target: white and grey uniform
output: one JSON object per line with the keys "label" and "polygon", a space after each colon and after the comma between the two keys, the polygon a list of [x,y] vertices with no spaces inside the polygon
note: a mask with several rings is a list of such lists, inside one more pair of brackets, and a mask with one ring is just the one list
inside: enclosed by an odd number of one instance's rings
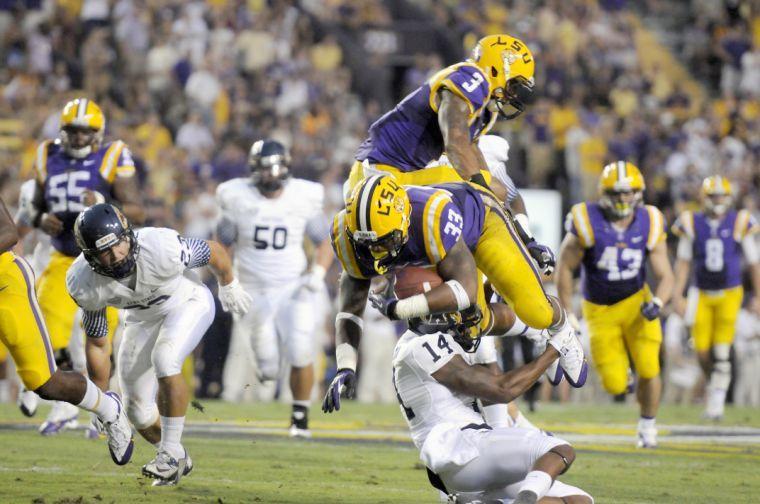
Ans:
{"label": "white and grey uniform", "polygon": [[198,344],[213,320],[215,313],[215,306],[211,293],[189,269],[207,264],[210,258],[210,250],[206,241],[182,237],[174,230],[163,228],[144,228],[135,234],[139,250],[136,256],[135,272],[121,281],[95,273],[81,254],[74,262],[67,273],[67,287],[70,294],[84,311],[83,324],[88,337],[101,337],[107,334],[105,306],[114,306],[126,311],[123,339],[118,356],[118,374],[129,418],[138,430],[146,428],[159,419],[156,403],[157,378],[179,374],[184,360]]}
{"label": "white and grey uniform", "polygon": [[297,367],[307,366],[313,362],[315,314],[313,293],[304,288],[302,278],[308,263],[303,247],[304,237],[308,236],[315,244],[321,243],[329,235],[329,227],[323,212],[324,189],[321,184],[297,178],[287,180],[280,195],[275,198],[266,198],[248,178],[237,178],[219,185],[217,189],[217,201],[221,209],[221,218],[218,230],[219,240],[234,249],[234,265],[239,282],[254,299],[247,314],[234,320],[230,349],[224,369],[224,399],[236,401],[241,399],[253,373],[250,356],[252,348],[259,379],[263,381],[277,379],[280,373],[281,356],[291,365]]}
{"label": "white and grey uniform", "polygon": [[[471,365],[474,361],[473,354],[465,353],[449,334],[441,333],[422,335],[407,330],[401,337],[394,352],[393,377],[402,413],[407,421],[414,444],[420,451],[420,458],[430,471],[439,477],[449,494],[457,493],[458,502],[483,501],[509,503],[516,497],[522,482],[538,458],[557,446],[567,444],[564,440],[546,435],[539,431],[517,428],[491,428],[474,408],[475,397],[455,392],[438,382],[432,375],[458,355]],[[547,496],[588,495],[580,489],[555,481]]]}

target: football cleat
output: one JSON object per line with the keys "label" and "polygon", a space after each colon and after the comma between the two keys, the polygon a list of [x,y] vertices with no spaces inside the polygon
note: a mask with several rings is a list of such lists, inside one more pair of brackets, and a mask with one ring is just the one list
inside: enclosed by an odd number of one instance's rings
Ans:
{"label": "football cleat", "polygon": [[110,454],[113,461],[118,465],[124,465],[128,463],[132,456],[134,445],[132,430],[128,420],[121,400],[118,394],[110,391],[104,394],[116,401],[118,407],[117,418],[111,422],[102,422],[102,428],[106,435]]}
{"label": "football cleat", "polygon": [[98,439],[105,438],[105,431],[103,423],[97,416],[97,415],[91,412],[91,422],[89,426],[85,429],[85,438],[95,440]]}
{"label": "football cleat", "polygon": [[637,433],[638,440],[637,445],[638,448],[656,448],[658,444],[657,439],[657,430],[655,427],[645,428],[639,426]]}
{"label": "football cleat", "polygon": [[290,437],[299,438],[311,438],[312,435],[308,427],[308,409],[301,406],[294,406],[291,416],[291,424],[289,428],[289,433]]}
{"label": "football cleat", "polygon": [[[560,384],[564,375],[563,371],[559,365],[559,359],[555,359],[545,372],[546,377],[553,386],[556,386]],[[537,340],[534,340],[537,355],[543,354],[546,349],[549,339],[543,337]]]}
{"label": "football cleat", "polygon": [[187,475],[193,470],[193,464],[191,459],[185,449],[185,456],[179,460],[174,458],[167,451],[159,450],[155,459],[149,462],[142,467],[142,474],[147,477],[154,479],[153,486],[173,486],[177,485],[182,477]]}
{"label": "football cleat", "polygon": [[36,413],[39,403],[40,397],[34,392],[24,388],[18,395],[17,404],[24,415],[28,417],[33,417]]}
{"label": "football cleat", "polygon": [[55,435],[67,429],[74,429],[78,427],[79,408],[78,407],[63,401],[55,401],[46,419],[39,428],[40,435]]}
{"label": "football cleat", "polygon": [[566,323],[559,331],[551,336],[549,343],[560,353],[559,362],[559,366],[570,385],[576,388],[582,387],[585,383],[588,373],[588,366],[585,360],[583,348],[581,343],[577,336],[575,331],[569,323]]}

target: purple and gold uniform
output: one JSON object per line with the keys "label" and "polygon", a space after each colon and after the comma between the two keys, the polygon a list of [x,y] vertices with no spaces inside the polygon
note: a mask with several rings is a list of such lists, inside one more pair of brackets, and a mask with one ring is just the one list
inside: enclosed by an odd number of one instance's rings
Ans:
{"label": "purple and gold uniform", "polygon": [[724,216],[712,220],[703,212],[683,212],[672,227],[673,233],[691,244],[691,260],[694,266],[694,288],[689,290],[686,323],[690,325],[696,351],[706,351],[716,344],[732,344],[736,322],[743,298],[742,279],[742,241],[760,230],[758,223],[747,210],[728,210]]}
{"label": "purple and gold uniform", "polygon": [[0,341],[9,351],[16,365],[18,373],[27,389],[35,390],[48,381],[56,369],[52,346],[34,290],[34,274],[31,267],[26,261],[10,252],[0,253]]}
{"label": "purple and gold uniform", "polygon": [[652,295],[645,281],[645,262],[649,253],[666,238],[665,221],[661,212],[653,206],[636,207],[632,223],[625,229],[620,229],[607,219],[599,203],[584,203],[575,204],[565,220],[566,231],[576,236],[584,250],[581,274],[583,298],[583,315],[588,323],[593,360],[605,388],[610,394],[619,394],[627,389],[628,351],[639,376],[646,379],[659,375],[659,350],[662,339],[660,320],[649,321],[640,314],[640,306],[651,299]]}
{"label": "purple and gold uniform", "polygon": [[[105,144],[99,149],[80,159],[67,155],[58,141],[46,140],[38,147],[35,165],[38,183],[43,187],[47,211],[56,215],[63,222],[63,229],[59,235],[52,237],[51,242],[54,248],[48,266],[39,278],[37,289],[40,304],[55,351],[68,345],[72,332],[77,306],[67,294],[65,283],[66,272],[80,251],[74,239],[73,226],[75,219],[84,208],[81,198],[85,190],[97,191],[109,199],[112,185],[116,177],[129,177],[134,175],[135,169],[129,150],[124,142],[119,140]],[[109,314],[109,326],[114,330],[117,321],[116,311],[112,309]]]}
{"label": "purple and gold uniform", "polygon": [[[356,162],[352,168],[346,187],[347,194],[366,176],[385,173],[391,174],[403,185],[430,185],[463,180],[452,166],[440,166],[425,168],[430,162],[439,159],[444,152],[444,143],[438,120],[438,106],[435,99],[440,89],[445,88],[463,99],[469,107],[470,140],[475,142],[479,136],[488,132],[498,116],[490,111],[487,106],[492,91],[490,82],[478,66],[470,62],[462,62],[441,70],[428,81],[401,101],[398,105],[371,125],[368,138],[363,142],[355,154]],[[490,181],[490,171],[481,172]]]}
{"label": "purple and gold uniform", "polygon": [[[394,270],[409,266],[433,266],[442,260],[460,237],[472,252],[479,270],[488,277],[493,286],[510,304],[519,318],[532,327],[548,327],[551,323],[553,313],[538,273],[529,258],[524,246],[517,236],[512,224],[505,217],[498,202],[487,191],[471,183],[452,183],[426,187],[418,186],[404,186],[409,197],[411,208],[408,240],[393,265]],[[354,278],[370,278],[376,273],[356,260],[357,253],[347,235],[346,210],[336,214],[331,232],[334,250],[345,271]],[[488,325],[486,302],[481,288],[478,294],[478,301],[484,316],[483,328]],[[520,257],[518,261],[505,260],[505,257]],[[532,280],[524,283],[524,277]]]}

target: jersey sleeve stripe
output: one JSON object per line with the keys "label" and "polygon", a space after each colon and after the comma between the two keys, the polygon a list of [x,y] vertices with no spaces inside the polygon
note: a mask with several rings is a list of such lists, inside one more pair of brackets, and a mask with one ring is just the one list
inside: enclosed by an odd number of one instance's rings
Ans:
{"label": "jersey sleeve stripe", "polygon": [[436,264],[441,261],[445,253],[445,251],[441,242],[439,225],[440,221],[440,215],[448,199],[443,193],[437,192],[428,200],[423,211],[423,239],[427,256],[432,264]]}
{"label": "jersey sleeve stripe", "polygon": [[44,183],[47,176],[47,166],[48,148],[50,144],[50,140],[45,140],[38,146],[35,161],[35,167],[37,178],[40,183]]}
{"label": "jersey sleeve stripe", "polygon": [[648,205],[646,208],[649,215],[649,233],[647,243],[647,249],[652,250],[660,242],[663,237],[663,217],[657,208]]}
{"label": "jersey sleeve stripe", "polygon": [[742,240],[746,234],[747,228],[748,228],[750,213],[745,209],[741,209],[738,213],[735,221],[733,234],[734,240],[738,242]]}
{"label": "jersey sleeve stripe", "polygon": [[109,147],[104,157],[99,171],[104,179],[110,183],[112,182],[116,175],[115,166],[123,149],[125,144],[121,141],[117,140]]}
{"label": "jersey sleeve stripe", "polygon": [[352,248],[348,242],[348,238],[345,232],[345,213],[341,212],[336,220],[335,226],[333,230],[334,236],[334,247],[337,253],[340,262],[344,270],[351,276],[355,278],[366,278],[361,273],[353,253]]}
{"label": "jersey sleeve stripe", "polygon": [[586,204],[585,203],[581,203],[574,206],[571,211],[573,218],[574,227],[578,234],[581,244],[584,248],[588,248],[592,246],[594,241],[593,234],[591,227]]}

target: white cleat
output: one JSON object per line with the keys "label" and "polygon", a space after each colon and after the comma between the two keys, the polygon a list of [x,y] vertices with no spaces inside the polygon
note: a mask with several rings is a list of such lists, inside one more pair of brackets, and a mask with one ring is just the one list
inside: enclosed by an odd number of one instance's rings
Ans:
{"label": "white cleat", "polygon": [[177,485],[182,477],[187,475],[193,470],[193,463],[186,450],[184,458],[176,459],[167,452],[159,449],[156,457],[142,467],[142,475],[155,479],[152,486],[173,486]]}
{"label": "white cleat", "polygon": [[46,419],[39,428],[39,432],[43,435],[55,435],[67,429],[74,429],[78,427],[78,417],[80,411],[78,407],[63,401],[55,401]]}
{"label": "white cleat", "polygon": [[307,439],[312,437],[312,434],[309,429],[302,429],[295,425],[291,425],[289,429],[289,436],[292,438],[302,438]]}
{"label": "white cleat", "polygon": [[637,445],[638,448],[655,448],[658,446],[657,437],[657,429],[654,427],[649,428],[645,428],[639,427],[637,434],[638,438]]}
{"label": "white cleat", "polygon": [[562,370],[565,377],[571,385],[576,388],[582,387],[585,383],[588,373],[588,366],[585,360],[583,348],[581,343],[577,336],[576,332],[568,322],[564,327],[550,337],[549,343],[560,353],[559,362],[559,366]]}
{"label": "white cleat", "polygon": [[[547,369],[545,372],[546,377],[553,386],[556,386],[560,384],[564,375],[563,371],[559,365],[559,359],[556,359]],[[542,354],[546,349],[549,339],[549,338],[542,336],[533,340],[536,346],[536,350],[538,355]]]}
{"label": "white cleat", "polygon": [[110,454],[113,461],[118,465],[124,465],[128,463],[132,456],[134,445],[132,430],[122,403],[118,394],[109,391],[104,394],[115,401],[118,407],[117,418],[112,422],[106,422],[98,421],[103,431],[106,435]]}
{"label": "white cleat", "polygon": [[18,393],[17,404],[24,415],[28,417],[33,417],[36,413],[39,403],[40,398],[36,393],[30,390],[24,389]]}

